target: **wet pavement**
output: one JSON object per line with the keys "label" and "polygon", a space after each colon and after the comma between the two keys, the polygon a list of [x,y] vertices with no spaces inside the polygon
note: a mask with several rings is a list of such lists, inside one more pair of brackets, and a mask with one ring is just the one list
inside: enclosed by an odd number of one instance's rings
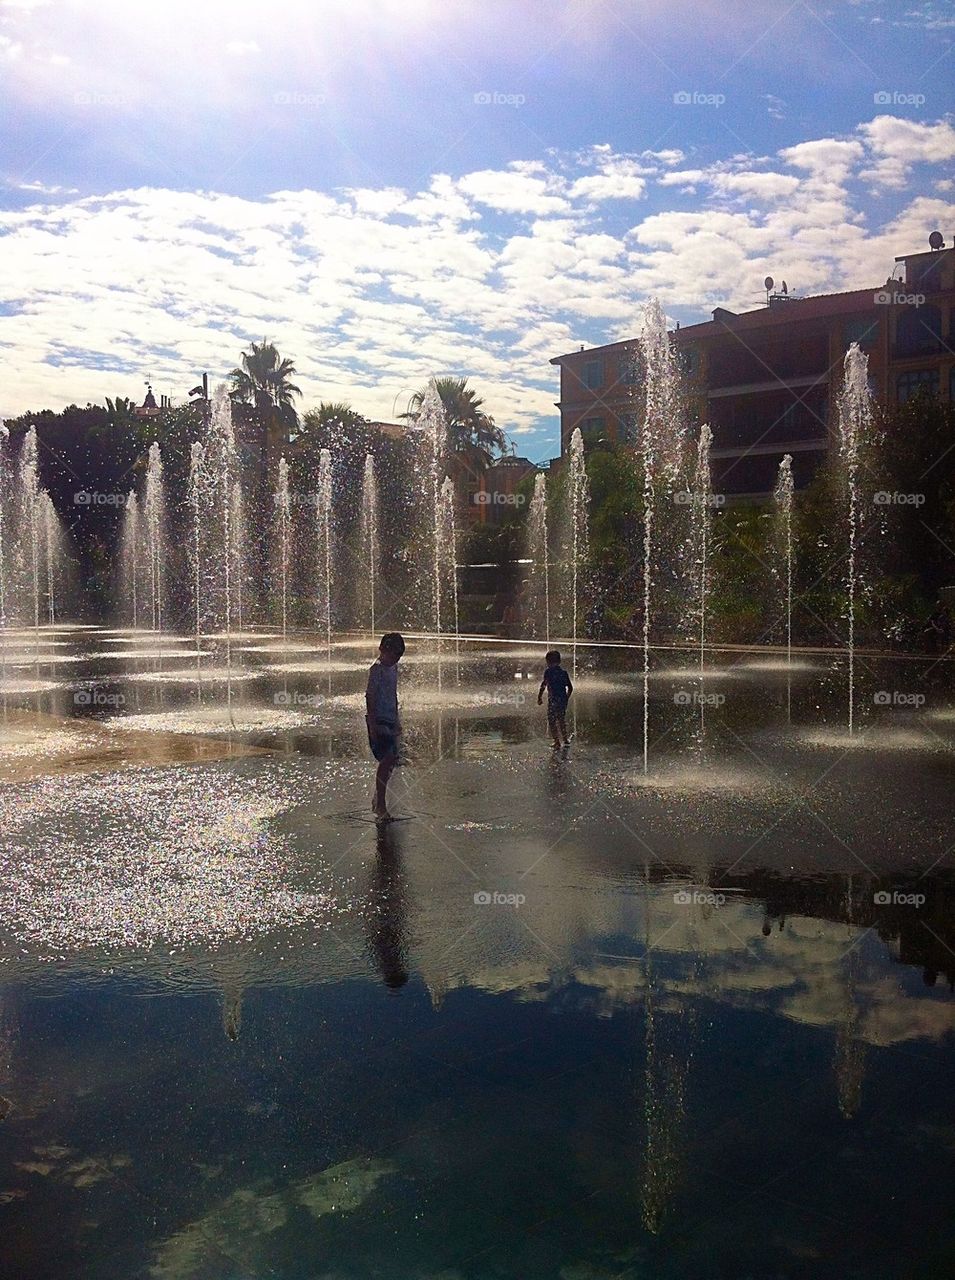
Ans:
{"label": "wet pavement", "polygon": [[305,637],[236,640],[231,686],[221,637],[169,641],[89,630],[7,638],[8,664],[0,708],[0,1221],[4,1276],[470,1280],[605,1280],[610,1277],[933,1277],[948,1274],[955,1232],[943,1205],[955,1162],[950,1093],[955,955],[952,795],[955,696],[950,663],[861,659],[855,735],[845,733],[845,668],[838,655],[802,655],[791,670],[774,653],[708,652],[702,684],[692,653],[654,653],[649,705],[650,770],[643,772],[641,657],[634,650],[579,647],[570,750],[554,754],[536,698],[544,646],[492,644],[412,641],[401,674],[408,761],[393,777],[394,824],[374,825],[360,692],[372,650],[358,637],[325,652]]}

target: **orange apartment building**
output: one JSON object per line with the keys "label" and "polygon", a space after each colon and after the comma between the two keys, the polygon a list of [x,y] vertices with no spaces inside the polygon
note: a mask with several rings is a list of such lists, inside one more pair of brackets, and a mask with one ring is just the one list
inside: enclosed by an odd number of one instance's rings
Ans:
{"label": "orange apartment building", "polygon": [[[790,452],[796,485],[805,486],[832,445],[844,355],[851,342],[856,341],[869,356],[870,385],[877,398],[886,403],[901,403],[921,389],[955,403],[955,248],[945,247],[940,233],[934,232],[928,251],[900,256],[887,283],[848,292],[801,298],[773,290],[772,280],[767,280],[767,306],[740,315],[717,306],[710,321],[677,329],[672,336],[681,353],[696,421],[707,421],[713,432],[712,466],[714,489],[739,500],[763,497],[773,490],[781,457]],[[579,426],[586,445],[601,439],[636,446],[639,431],[640,363],[636,338],[553,358],[560,371],[561,452],[565,454],[571,433]]]}

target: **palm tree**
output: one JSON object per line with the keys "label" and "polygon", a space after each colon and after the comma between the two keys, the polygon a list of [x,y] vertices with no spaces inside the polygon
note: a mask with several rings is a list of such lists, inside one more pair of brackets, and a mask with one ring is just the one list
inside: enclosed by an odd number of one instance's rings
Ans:
{"label": "palm tree", "polygon": [[252,404],[266,417],[274,413],[287,427],[294,427],[299,419],[291,399],[302,394],[299,388],[289,380],[296,372],[293,360],[281,358],[275,345],[264,338],[262,344],[250,343],[250,351],[241,353],[241,368],[234,369],[230,375],[233,388],[231,394],[233,399]]}
{"label": "palm tree", "polygon": [[[484,401],[467,383],[467,378],[439,377],[434,380],[447,417],[449,447],[462,456],[471,466],[486,467],[492,462],[495,451],[502,455],[508,452],[508,443],[504,432],[482,408]],[[419,417],[427,388],[422,388],[410,400],[408,413],[399,416],[414,422]]]}

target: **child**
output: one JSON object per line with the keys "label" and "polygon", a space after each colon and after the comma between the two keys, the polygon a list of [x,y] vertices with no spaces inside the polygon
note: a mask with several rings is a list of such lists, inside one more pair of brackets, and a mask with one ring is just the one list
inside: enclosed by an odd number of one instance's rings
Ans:
{"label": "child", "polygon": [[568,673],[561,665],[561,653],[553,649],[545,655],[546,666],[538,695],[538,706],[542,703],[545,687],[548,692],[548,705],[547,714],[548,726],[553,736],[555,749],[568,745],[569,741],[565,720],[565,716],[569,698],[574,690]]}
{"label": "child", "polygon": [[398,756],[398,741],[402,731],[398,711],[397,686],[397,664],[405,650],[405,643],[400,633],[387,633],[381,638],[378,660],[370,667],[366,693],[366,722],[370,748],[378,763],[375,799],[372,810],[379,821],[391,821],[386,802],[386,788]]}

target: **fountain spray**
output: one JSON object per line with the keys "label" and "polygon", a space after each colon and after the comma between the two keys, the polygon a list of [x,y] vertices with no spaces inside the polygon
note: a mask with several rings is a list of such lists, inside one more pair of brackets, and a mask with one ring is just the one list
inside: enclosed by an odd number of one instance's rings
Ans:
{"label": "fountain spray", "polygon": [[318,579],[320,584],[316,601],[317,624],[325,631],[327,671],[329,690],[331,686],[331,615],[332,569],[331,545],[332,493],[332,476],[331,453],[326,447],[320,453],[316,507],[318,542]]}
{"label": "fountain spray", "polygon": [[275,498],[280,562],[279,566],[280,578],[280,614],[283,649],[287,643],[288,577],[290,530],[291,515],[287,460],[283,456],[278,462],[278,478]]}
{"label": "fountain spray", "polygon": [[529,510],[530,555],[534,562],[535,575],[541,575],[543,586],[543,617],[545,642],[549,648],[550,642],[550,609],[546,477],[539,472],[535,477],[533,494]]}
{"label": "fountain spray", "polygon": [[149,450],[144,499],[144,515],[151,603],[151,627],[154,632],[160,632],[162,628],[163,571],[165,559],[165,545],[164,532],[165,518],[163,486],[163,470],[159,445],[154,441]]}
{"label": "fountain spray", "polygon": [[575,680],[577,675],[577,650],[580,564],[587,558],[588,533],[587,516],[589,496],[589,488],[585,465],[584,446],[580,429],[576,427],[571,437],[570,448],[569,506],[571,523],[572,650],[572,673]]}
{"label": "fountain spray", "polygon": [[441,487],[440,526],[441,530],[440,547],[445,570],[449,576],[453,606],[456,667],[456,682],[460,682],[460,645],[458,599],[458,576],[455,509],[455,498],[453,482],[446,475]]}
{"label": "fountain spray", "polygon": [[855,671],[855,605],[857,586],[857,554],[860,518],[858,494],[858,475],[860,443],[868,437],[872,423],[872,406],[868,383],[868,359],[856,343],[851,343],[844,360],[844,381],[839,403],[838,425],[840,457],[846,478],[848,559],[846,583],[847,590],[848,708],[848,730],[850,735],[854,733]]}
{"label": "fountain spray", "polygon": [[[640,343],[645,370],[646,401],[639,446],[643,475],[643,756],[644,773],[648,772],[650,642],[653,614],[654,559],[656,527],[656,492],[658,472],[671,473],[675,468],[667,462],[667,439],[679,433],[678,375],[666,325],[665,313],[657,300],[651,299],[645,308]],[[678,450],[671,448],[669,452],[672,456]]]}
{"label": "fountain spray", "polygon": [[709,580],[709,566],[708,561],[712,514],[712,490],[709,458],[712,441],[712,433],[708,425],[704,423],[700,431],[692,497],[693,541],[695,549],[695,571],[697,591],[700,703],[700,723],[702,731],[705,717],[704,672],[706,629]]}
{"label": "fountain spray", "polygon": [[778,531],[777,540],[780,545],[785,566],[787,661],[791,666],[792,658],[792,594],[793,572],[792,511],[793,504],[794,484],[792,470],[792,456],[786,453],[780,463],[777,482],[774,493],[774,499]]}
{"label": "fountain spray", "polygon": [[190,464],[188,490],[188,499],[192,520],[192,538],[191,557],[192,561],[196,649],[197,653],[197,668],[200,664],[199,652],[200,648],[202,607],[201,588],[201,518],[202,476],[204,461],[204,450],[201,443],[195,441],[190,447]]}
{"label": "fountain spray", "polygon": [[378,496],[374,460],[373,455],[367,452],[364,464],[362,494],[362,558],[368,575],[370,632],[373,636],[375,632],[375,578],[379,552],[377,517],[378,511]]}

